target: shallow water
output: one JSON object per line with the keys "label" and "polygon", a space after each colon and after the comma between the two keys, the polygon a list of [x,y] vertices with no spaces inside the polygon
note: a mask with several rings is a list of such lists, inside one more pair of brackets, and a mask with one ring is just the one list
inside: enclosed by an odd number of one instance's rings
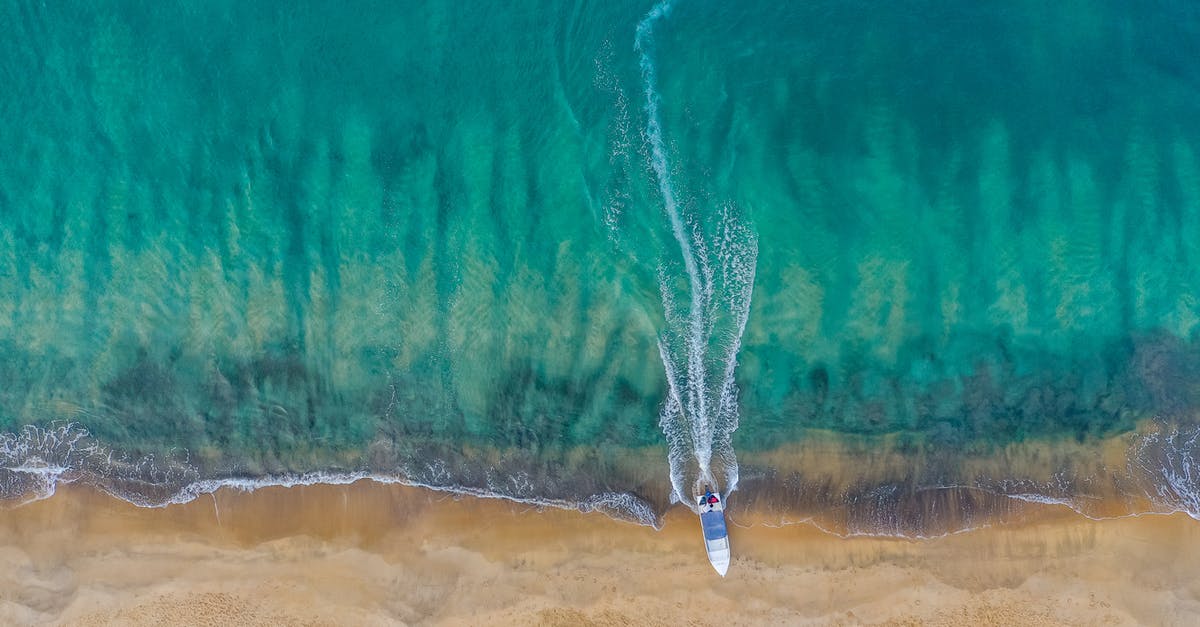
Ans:
{"label": "shallow water", "polygon": [[[1190,2],[976,3],[731,3],[671,2],[638,46],[652,3],[232,3],[12,3],[0,8],[0,78],[0,361],[0,429],[8,432],[0,480],[9,496],[46,492],[55,479],[102,481],[116,493],[160,504],[199,480],[364,472],[515,497],[575,502],[593,495],[622,494],[657,513],[705,473],[769,508],[862,511],[862,529],[911,533],[960,524],[930,511],[923,495],[946,486],[1078,503],[1103,496],[1132,508],[1196,510],[1200,457],[1195,438],[1200,348],[1200,14]],[[817,439],[843,442],[847,470],[827,477],[809,460],[776,455]],[[938,506],[995,516],[1002,506],[953,498]],[[1046,451],[1032,465],[1010,449]]]}

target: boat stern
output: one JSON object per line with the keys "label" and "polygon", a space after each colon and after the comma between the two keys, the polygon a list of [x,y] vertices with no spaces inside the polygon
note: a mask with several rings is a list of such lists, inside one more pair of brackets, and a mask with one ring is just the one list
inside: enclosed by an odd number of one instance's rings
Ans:
{"label": "boat stern", "polygon": [[726,575],[731,561],[731,554],[727,537],[723,542],[723,546],[719,548],[715,548],[711,546],[713,543],[709,543],[708,552],[708,557],[711,564],[718,574],[723,577]]}

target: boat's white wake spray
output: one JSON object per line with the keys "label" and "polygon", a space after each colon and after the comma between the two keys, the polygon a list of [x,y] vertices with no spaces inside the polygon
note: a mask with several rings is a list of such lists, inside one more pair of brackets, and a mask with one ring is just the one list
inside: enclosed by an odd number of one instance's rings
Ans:
{"label": "boat's white wake spray", "polygon": [[732,493],[738,482],[737,462],[732,447],[732,435],[738,425],[737,388],[734,376],[737,357],[749,312],[757,253],[757,237],[741,223],[732,205],[723,207],[717,216],[720,221],[705,228],[705,216],[693,215],[682,205],[671,180],[670,164],[662,127],[652,34],[655,24],[670,14],[672,0],[666,0],[654,6],[638,25],[635,39],[644,87],[648,156],[687,278],[687,306],[675,304],[679,288],[665,267],[660,267],[659,278],[666,323],[658,343],[668,382],[668,396],[659,421],[668,442],[673,497],[694,507],[693,496],[707,485]]}

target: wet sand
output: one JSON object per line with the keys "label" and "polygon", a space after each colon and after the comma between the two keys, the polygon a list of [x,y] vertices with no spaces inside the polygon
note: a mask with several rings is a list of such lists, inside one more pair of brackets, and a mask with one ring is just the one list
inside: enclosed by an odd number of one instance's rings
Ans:
{"label": "wet sand", "polygon": [[0,512],[0,623],[90,625],[192,624],[303,625],[702,625],[815,624],[1050,625],[1200,624],[1200,522],[1180,514],[1092,521],[1060,508],[1047,508],[1037,522],[976,530],[932,540],[837,538],[804,524],[775,527],[753,524],[744,512],[731,531],[735,559],[725,580],[718,577],[704,559],[696,519],[682,508],[668,515],[661,531],[572,511],[548,510],[363,481],[353,485],[263,489],[252,493],[224,490],[182,506],[142,509],[87,488],[66,486],[50,499]]}

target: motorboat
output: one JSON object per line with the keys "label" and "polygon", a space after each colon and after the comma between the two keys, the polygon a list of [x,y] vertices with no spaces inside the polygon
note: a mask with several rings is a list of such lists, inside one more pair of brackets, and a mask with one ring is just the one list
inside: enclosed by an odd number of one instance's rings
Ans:
{"label": "motorboat", "polygon": [[730,563],[731,552],[724,513],[724,502],[720,495],[713,492],[706,485],[705,494],[697,498],[698,509],[707,553],[710,562],[714,568],[723,578],[726,574]]}

